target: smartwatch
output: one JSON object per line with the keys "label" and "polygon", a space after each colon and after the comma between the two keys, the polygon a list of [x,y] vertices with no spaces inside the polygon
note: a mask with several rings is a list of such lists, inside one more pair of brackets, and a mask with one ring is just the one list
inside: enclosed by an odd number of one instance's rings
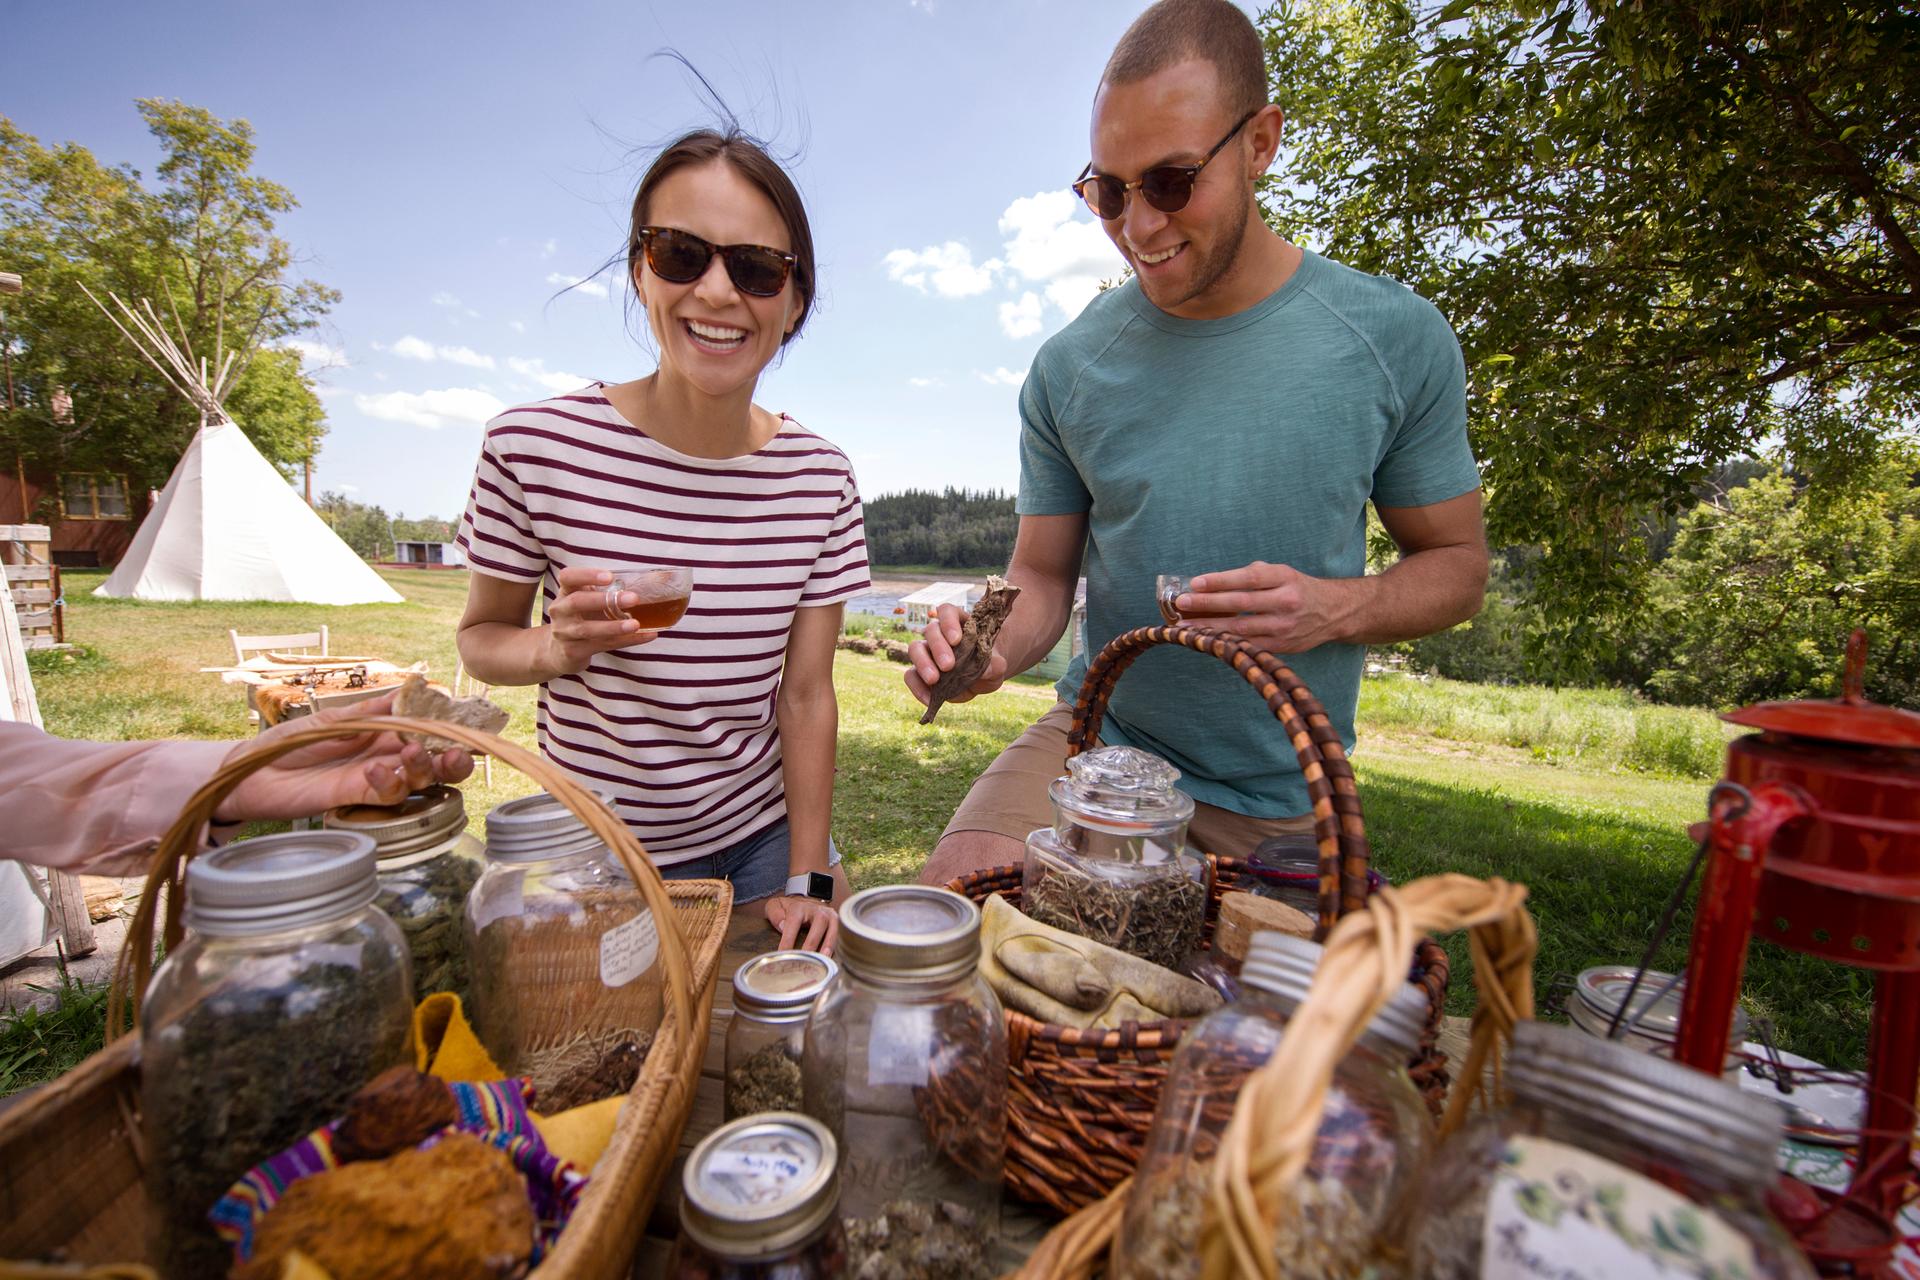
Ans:
{"label": "smartwatch", "polygon": [[831,902],[834,886],[831,875],[818,871],[808,871],[791,876],[785,886],[785,896],[803,896],[823,902]]}

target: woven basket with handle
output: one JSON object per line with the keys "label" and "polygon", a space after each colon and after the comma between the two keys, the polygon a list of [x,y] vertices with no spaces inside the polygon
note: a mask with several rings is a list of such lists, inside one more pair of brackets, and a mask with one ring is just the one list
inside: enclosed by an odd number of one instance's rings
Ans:
{"label": "woven basket with handle", "polygon": [[725,881],[662,881],[643,848],[616,816],[548,760],[518,745],[462,726],[394,717],[344,719],[300,729],[225,764],[187,803],[153,858],[142,900],[118,963],[109,1003],[107,1048],[0,1115],[0,1259],[60,1258],[89,1263],[145,1262],[155,1235],[142,1182],[139,1036],[128,1033],[152,974],[156,924],[166,904],[159,937],[169,949],[180,942],[185,867],[199,849],[199,834],[218,805],[244,777],[287,752],[321,741],[372,732],[414,731],[446,738],[518,768],[556,797],[619,856],[658,921],[666,1015],[570,1224],[532,1276],[545,1280],[610,1280],[625,1276],[691,1109],[707,1042],[714,984],[733,893]]}
{"label": "woven basket with handle", "polygon": [[[1167,1068],[1186,1024],[1178,1020],[1084,1029],[1048,1023],[1008,1009],[1009,1075],[1006,1183],[1019,1196],[1068,1214],[1105,1196],[1137,1166]],[[1324,937],[1339,917],[1364,907],[1368,897],[1369,850],[1355,781],[1338,732],[1312,692],[1277,658],[1234,634],[1175,625],[1144,628],[1119,635],[1092,660],[1076,703],[1067,751],[1071,756],[1095,744],[1104,710],[1119,677],[1141,654],[1158,645],[1177,645],[1228,663],[1264,698],[1295,750],[1311,798],[1320,863],[1318,936]],[[1428,995],[1431,1016],[1412,1073],[1436,1114],[1444,1104],[1449,1079],[1436,1042],[1448,985],[1449,965],[1445,950],[1428,938],[1409,948],[1410,976]],[[1011,865],[969,873],[948,886],[980,903],[995,893],[1020,906],[1022,868]],[[1213,875],[1204,936],[1210,941],[1222,893],[1253,885],[1242,860],[1210,857]]]}

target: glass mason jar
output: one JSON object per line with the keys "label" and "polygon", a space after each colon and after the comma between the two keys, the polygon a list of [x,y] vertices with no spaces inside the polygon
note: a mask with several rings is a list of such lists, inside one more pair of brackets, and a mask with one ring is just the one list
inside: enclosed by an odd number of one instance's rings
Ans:
{"label": "glass mason jar", "polygon": [[1205,860],[1186,848],[1187,827],[1195,807],[1192,798],[1174,787],[1181,773],[1162,759],[1131,747],[1104,747],[1068,759],[1069,774],[1050,784],[1055,825],[1032,832],[1026,840],[1021,909],[1031,918],[1117,948],[1176,971],[1202,939],[1208,890]]}
{"label": "glass mason jar", "polygon": [[[1306,997],[1324,949],[1313,942],[1265,930],[1255,935],[1240,976],[1242,996],[1203,1018],[1182,1041],[1164,1084],[1112,1255],[1116,1280],[1199,1276],[1203,1204],[1210,1171],[1243,1084],[1278,1049],[1290,1018]],[[1431,1148],[1432,1120],[1404,1066],[1417,1050],[1427,1014],[1427,998],[1409,985],[1395,994],[1336,1068],[1308,1164],[1294,1190],[1293,1213],[1278,1224],[1275,1252],[1279,1275],[1307,1280],[1351,1280],[1378,1275],[1393,1265],[1380,1245]]]}
{"label": "glass mason jar", "polygon": [[467,983],[464,935],[464,902],[484,867],[484,844],[467,832],[465,800],[458,788],[436,784],[410,796],[399,806],[346,806],[329,811],[323,820],[325,828],[361,832],[375,841],[379,887],[375,903],[392,918],[406,938],[412,958],[413,986],[416,1000],[444,991],[465,996]]}
{"label": "glass mason jar", "polygon": [[790,1112],[770,1112],[726,1123],[703,1139],[688,1156],[682,1176],[681,1230],[668,1273],[672,1280],[836,1280],[846,1272],[846,1240],[838,1213],[838,1148],[829,1130],[815,1118]]}
{"label": "glass mason jar", "polygon": [[940,1276],[960,1280],[997,1276],[1000,1195],[1005,1147],[1007,1048],[999,1002],[977,971],[981,917],[973,903],[949,890],[913,884],[867,889],[848,898],[841,911],[840,970],[817,999],[806,1029],[803,1062],[804,1111],[828,1124],[841,1153],[841,1212],[847,1228],[850,1268],[855,1274]]}
{"label": "glass mason jar", "polygon": [[467,1009],[476,1034],[502,1071],[534,1081],[536,1109],[548,1114],[627,1091],[664,1017],[664,969],[659,963],[658,924],[640,891],[612,851],[557,799],[543,793],[503,802],[488,813],[487,866],[468,896],[465,916],[470,992]]}
{"label": "glass mason jar", "polygon": [[161,965],[141,1006],[141,1104],[146,1176],[169,1276],[225,1275],[233,1259],[206,1219],[209,1210],[247,1170],[340,1116],[350,1096],[384,1070],[410,1061],[411,991],[407,948],[398,928],[373,903],[377,889],[373,842],[362,834],[315,831],[257,837],[204,854],[187,865],[183,919],[189,934]]}
{"label": "glass mason jar", "polygon": [[1414,1198],[1407,1242],[1414,1273],[1429,1280],[1461,1280],[1498,1275],[1738,1275],[1760,1280],[1810,1280],[1816,1274],[1764,1204],[1784,1123],[1780,1106],[1723,1080],[1568,1027],[1522,1021],[1506,1063],[1512,1104],[1474,1121],[1441,1146]]}
{"label": "glass mason jar", "polygon": [[784,950],[757,955],[739,966],[733,977],[733,1011],[726,1035],[724,1061],[724,1114],[727,1121],[767,1111],[798,1111],[803,1105],[801,1065],[806,1024],[815,999],[840,968],[832,959],[815,952]]}

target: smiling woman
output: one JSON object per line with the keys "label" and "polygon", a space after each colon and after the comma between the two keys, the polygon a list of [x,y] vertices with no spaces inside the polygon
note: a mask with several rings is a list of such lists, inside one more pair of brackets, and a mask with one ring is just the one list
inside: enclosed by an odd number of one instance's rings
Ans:
{"label": "smiling woman", "polygon": [[[469,671],[494,684],[540,684],[539,741],[544,753],[610,799],[667,875],[728,877],[739,901],[761,900],[784,945],[831,948],[838,924],[828,901],[846,890],[828,834],[838,713],[830,674],[845,601],[869,587],[860,500],[847,456],[791,419],[752,402],[761,372],[802,327],[815,293],[813,240],[794,184],[757,143],[735,131],[698,130],[671,144],[650,166],[634,196],[625,262],[659,354],[655,373],[629,382],[601,383],[500,414],[489,423],[459,539],[474,571],[458,646]],[[640,620],[656,578],[692,581],[675,595],[676,619],[647,630]],[[536,593],[543,603],[540,625],[528,625]]]}

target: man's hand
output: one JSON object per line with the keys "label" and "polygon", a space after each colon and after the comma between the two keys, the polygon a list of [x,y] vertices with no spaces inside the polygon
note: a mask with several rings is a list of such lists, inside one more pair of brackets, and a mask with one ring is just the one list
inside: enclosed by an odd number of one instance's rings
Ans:
{"label": "man's hand", "polygon": [[[396,733],[379,733],[324,741],[299,748],[245,778],[216,810],[215,820],[222,823],[309,817],[335,807],[354,804],[391,805],[400,803],[407,795],[437,781],[455,784],[473,772],[473,758],[458,747],[431,756],[419,743],[403,743]],[[395,693],[278,725],[236,748],[228,758],[236,759],[286,735],[330,721],[390,714]]]}
{"label": "man's hand", "polygon": [[1196,576],[1191,580],[1189,592],[1178,597],[1174,606],[1184,612],[1237,614],[1228,618],[1193,619],[1194,626],[1229,630],[1261,642],[1265,648],[1280,654],[1298,654],[1328,642],[1344,638],[1351,599],[1350,583],[1312,577],[1287,566],[1257,561],[1240,568]]}
{"label": "man's hand", "polygon": [[[909,667],[904,677],[908,688],[923,705],[929,703],[931,687],[943,673],[952,669],[955,663],[954,646],[959,642],[966,614],[955,605],[940,605],[923,631],[923,638],[912,642],[909,647]],[[982,677],[967,689],[949,698],[948,702],[959,703],[998,689],[1008,676],[1008,662],[996,646]]]}
{"label": "man's hand", "polygon": [[837,913],[831,905],[813,898],[802,896],[775,895],[764,900],[764,911],[769,924],[780,933],[779,944],[781,949],[803,949],[831,956],[838,938],[839,922]]}
{"label": "man's hand", "polygon": [[[610,570],[579,567],[558,569],[556,580],[563,593],[556,597],[550,609],[542,666],[552,675],[570,675],[583,671],[595,654],[646,644],[656,638],[658,631],[643,630],[630,618],[609,619],[604,588],[613,581]],[[640,597],[634,592],[622,592],[617,599],[621,609],[640,604]]]}

